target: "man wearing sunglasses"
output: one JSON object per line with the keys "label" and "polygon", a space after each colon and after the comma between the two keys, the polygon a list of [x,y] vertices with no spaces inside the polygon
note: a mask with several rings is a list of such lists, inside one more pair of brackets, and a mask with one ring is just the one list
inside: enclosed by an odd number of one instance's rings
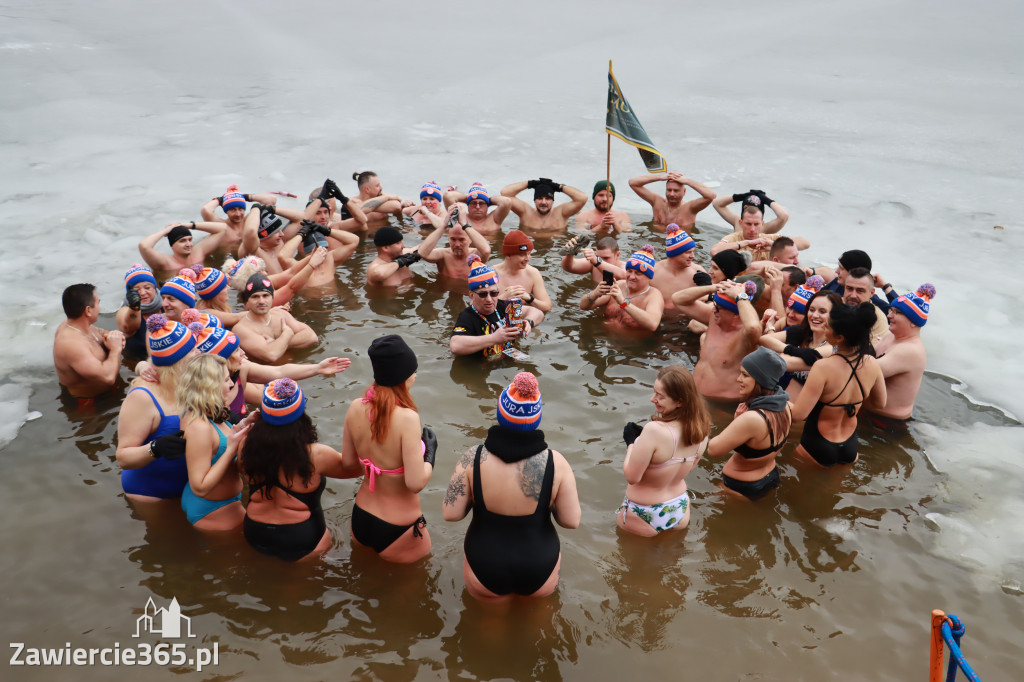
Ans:
{"label": "man wearing sunglasses", "polygon": [[506,314],[507,301],[499,298],[498,278],[494,270],[479,260],[475,260],[468,275],[468,282],[470,290],[470,305],[459,315],[449,345],[453,355],[473,355],[488,357],[500,354],[506,346],[521,336],[527,336],[543,318],[543,312],[529,305],[522,304],[523,320],[520,326],[509,326]]}
{"label": "man wearing sunglasses", "polygon": [[[491,197],[485,187],[479,183],[473,183],[467,193],[462,193],[453,188],[448,190],[444,195],[444,204],[449,207],[458,203],[466,203],[468,208],[468,220],[481,235],[492,235],[499,232],[502,224],[510,211],[512,203],[512,199],[500,195]],[[488,210],[493,206],[493,210]]]}

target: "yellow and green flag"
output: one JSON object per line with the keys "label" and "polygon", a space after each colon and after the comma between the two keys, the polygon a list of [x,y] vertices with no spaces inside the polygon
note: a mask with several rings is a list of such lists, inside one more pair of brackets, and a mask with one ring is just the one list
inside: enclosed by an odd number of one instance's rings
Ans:
{"label": "yellow and green flag", "polygon": [[667,162],[661,154],[655,147],[643,128],[623,94],[612,72],[612,65],[610,60],[608,78],[609,85],[606,116],[606,131],[609,135],[613,135],[638,149],[640,155],[649,173],[662,173],[667,171]]}

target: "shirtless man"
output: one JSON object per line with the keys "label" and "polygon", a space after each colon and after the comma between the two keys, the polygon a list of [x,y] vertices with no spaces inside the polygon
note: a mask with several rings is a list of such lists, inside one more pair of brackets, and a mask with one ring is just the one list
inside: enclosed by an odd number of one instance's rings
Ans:
{"label": "shirtless man", "polygon": [[[295,227],[293,231],[290,226],[285,232],[284,241],[290,240],[298,230],[299,223],[304,219],[336,229],[352,232],[365,232],[368,228],[368,221],[360,203],[353,199],[346,197],[334,181],[328,178],[322,185],[311,191],[304,213],[297,219],[289,217]],[[327,248],[334,249],[341,245],[335,240],[329,237]],[[375,206],[380,205],[383,201],[373,201],[371,205]]]}
{"label": "shirtless man", "polygon": [[[554,231],[563,230],[567,227],[569,218],[579,212],[586,203],[586,194],[580,190],[566,185],[556,183],[546,177],[535,180],[523,181],[511,184],[502,189],[501,194],[512,199],[511,210],[516,213],[520,220],[520,227],[540,231]],[[534,207],[517,198],[517,195],[527,189],[534,189]],[[562,192],[570,196],[570,201],[554,206],[554,196],[556,192]]]}
{"label": "shirtless man", "polygon": [[[230,185],[223,196],[213,198],[201,207],[201,216],[205,222],[217,222],[225,225],[225,237],[223,243],[233,251],[242,240],[243,236],[244,220],[246,216],[246,202],[254,202],[266,205],[276,205],[277,197],[272,194],[242,194],[237,185]],[[217,218],[215,212],[219,205],[224,212],[227,219]]]}
{"label": "shirtless man", "polygon": [[[512,200],[504,196],[491,197],[485,187],[478,183],[473,183],[468,192],[464,194],[454,189],[448,190],[444,196],[444,204],[449,207],[457,203],[466,203],[468,207],[468,220],[481,235],[492,235],[498,233],[503,222],[510,211],[512,204]],[[494,206],[493,210],[487,212],[490,206]]]}
{"label": "shirtless man", "polygon": [[431,224],[427,214],[432,214],[441,218],[445,217],[445,211],[442,203],[443,195],[441,188],[436,182],[430,181],[423,185],[420,191],[420,205],[411,205],[402,209],[403,216],[411,217],[417,225],[424,225]]}
{"label": "shirtless man", "polygon": [[733,280],[744,272],[748,264],[749,255],[727,250],[712,255],[710,273],[696,272],[693,276],[694,286],[676,291],[671,296],[672,302],[676,309],[691,318],[688,328],[694,333],[699,334],[706,332],[714,310],[711,299],[718,288],[718,284],[726,280]]}
{"label": "shirtless man", "polygon": [[595,207],[579,214],[575,222],[577,226],[587,228],[594,232],[615,230],[620,231],[631,231],[630,218],[624,212],[612,209],[616,194],[614,184],[602,179],[595,184],[592,195]]}
{"label": "shirtless man", "polygon": [[414,205],[410,199],[403,199],[397,195],[385,193],[378,175],[374,171],[353,172],[352,177],[357,183],[359,194],[351,199],[348,207],[341,206],[341,218],[345,219],[351,216],[350,209],[352,205],[360,206],[370,226],[378,227],[386,221],[390,215],[401,215],[402,209]]}
{"label": "shirtless man", "polygon": [[[763,226],[760,231],[763,235],[777,234],[789,220],[789,214],[779,203],[767,197],[763,191],[753,189],[746,193],[727,195],[715,199],[712,205],[724,220],[732,226],[735,232],[741,232],[740,222],[742,218],[729,208],[730,204],[737,202],[742,202],[743,212],[748,207],[752,207],[760,213]],[[776,218],[766,223],[763,222],[765,206],[769,208],[775,213]]]}
{"label": "shirtless man", "polygon": [[412,276],[408,266],[422,259],[420,255],[415,249],[405,247],[401,232],[390,225],[386,225],[378,229],[374,237],[374,243],[377,249],[377,257],[367,266],[366,279],[368,284],[384,286],[397,286]]}
{"label": "shirtless man", "polygon": [[635,253],[626,263],[627,276],[624,281],[617,281],[613,286],[601,281],[594,290],[590,291],[581,298],[579,303],[580,309],[589,310],[603,306],[606,319],[613,326],[622,329],[655,331],[660,324],[664,310],[664,299],[661,292],[652,285],[656,266],[653,247],[646,245],[643,249]]}
{"label": "shirtless man", "polygon": [[[458,203],[449,208],[448,217],[444,220],[438,219],[431,214],[435,228],[423,241],[417,250],[425,261],[436,264],[440,276],[465,280],[470,270],[467,260],[470,254],[477,254],[483,263],[490,259],[491,251],[490,245],[467,219],[468,211],[466,204]],[[436,246],[446,232],[448,235],[449,247],[440,248]]]}
{"label": "shirtless man", "polygon": [[[285,270],[279,258],[288,253],[284,249],[285,235],[284,230],[285,224],[277,212],[287,210],[264,206],[255,206],[245,218],[242,243],[238,251],[240,259],[251,254],[264,260],[268,273],[276,274]],[[291,222],[302,221],[302,213],[288,211],[286,215]]]}
{"label": "shirtless man", "polygon": [[[179,223],[170,224],[139,241],[138,247],[143,259],[156,272],[176,272],[193,264],[202,262],[219,247],[226,233],[225,223],[221,222]],[[155,250],[156,243],[163,237],[167,237],[172,253],[168,256]],[[211,236],[194,245],[191,229],[208,232]]]}
{"label": "shirtless man", "polygon": [[761,334],[761,324],[751,298],[745,291],[743,285],[731,282],[722,282],[714,295],[714,309],[706,332],[701,336],[699,360],[694,370],[694,380],[699,391],[708,398],[722,400],[737,401],[742,397],[737,379],[741,362],[744,357],[758,347]]}
{"label": "shirtless man", "polygon": [[677,291],[695,286],[694,275],[699,272],[705,272],[704,268],[695,262],[697,244],[689,234],[673,223],[666,226],[666,258],[657,262],[654,273],[653,286],[662,292],[667,310],[675,310],[675,306],[672,302],[672,296]]}
{"label": "shirtless man", "polygon": [[[652,206],[655,229],[664,231],[668,224],[675,223],[683,230],[691,230],[695,225],[697,214],[709,206],[717,195],[709,188],[676,172],[642,176],[630,179],[629,183],[634,192]],[[648,189],[645,185],[659,181],[666,181],[665,198]],[[701,197],[684,203],[682,203],[687,187],[694,189]]]}
{"label": "shirtless man", "polygon": [[117,381],[125,339],[123,332],[103,330],[94,326],[100,312],[100,300],[92,284],[81,283],[68,286],[63,292],[62,303],[67,320],[58,326],[54,339],[53,356],[59,382],[76,398],[91,398],[112,388]]}
{"label": "shirtless man", "polygon": [[[721,251],[729,249],[746,251],[752,254],[752,262],[769,260],[772,246],[775,241],[784,237],[783,235],[762,233],[766,226],[763,220],[763,214],[759,208],[750,204],[745,204],[743,208],[743,214],[738,223],[738,231],[729,234],[711,248],[712,255]],[[802,237],[788,237],[799,251],[809,248],[810,244],[808,240]]]}
{"label": "shirtless man", "polygon": [[888,316],[890,334],[876,346],[878,363],[885,379],[887,401],[883,408],[871,410],[876,414],[898,420],[905,420],[911,418],[914,406],[922,381],[927,359],[925,348],[921,339],[921,330],[928,320],[931,299],[935,296],[935,287],[926,283],[915,292],[899,296],[893,301]]}
{"label": "shirtless man", "polygon": [[576,274],[590,274],[595,284],[603,281],[605,271],[611,272],[616,280],[626,280],[625,262],[620,260],[620,251],[618,243],[614,237],[606,236],[597,241],[595,248],[583,248],[583,257],[578,257],[574,255],[578,237],[573,238],[566,244],[566,253],[563,257],[561,263],[564,270]]}
{"label": "shirtless man", "polygon": [[290,349],[312,346],[318,341],[316,333],[308,326],[298,321],[288,312],[281,308],[273,307],[274,289],[266,275],[258,273],[250,277],[239,297],[245,308],[246,314],[233,328],[242,348],[249,357],[263,364],[276,363]]}
{"label": "shirtless man", "polygon": [[503,261],[494,267],[499,279],[499,286],[505,298],[511,297],[521,297],[524,303],[532,306],[544,313],[551,311],[552,305],[539,270],[529,264],[530,254],[534,248],[532,240],[521,230],[511,230],[505,237],[502,244]]}

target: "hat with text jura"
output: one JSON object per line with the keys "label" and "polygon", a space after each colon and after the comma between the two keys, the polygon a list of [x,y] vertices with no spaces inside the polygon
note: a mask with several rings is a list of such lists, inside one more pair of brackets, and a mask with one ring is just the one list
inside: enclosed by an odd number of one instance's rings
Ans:
{"label": "hat with text jura", "polygon": [[923,327],[927,322],[930,311],[930,301],[937,294],[934,285],[926,283],[920,286],[916,292],[901,295],[891,304],[894,309],[908,317],[910,321],[919,327]]}
{"label": "hat with text jura", "polygon": [[499,425],[515,430],[528,431],[537,429],[541,423],[542,415],[542,400],[537,379],[534,374],[527,372],[517,374],[510,385],[503,390],[498,399],[497,412],[497,421]]}

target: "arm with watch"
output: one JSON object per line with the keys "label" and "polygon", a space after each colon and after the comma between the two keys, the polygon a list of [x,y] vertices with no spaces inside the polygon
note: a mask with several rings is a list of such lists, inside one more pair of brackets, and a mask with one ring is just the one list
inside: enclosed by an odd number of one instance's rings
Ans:
{"label": "arm with watch", "polygon": [[755,348],[759,345],[759,341],[761,336],[761,322],[756,310],[749,296],[744,290],[742,284],[737,284],[729,288],[730,293],[735,297],[740,319],[743,327],[743,333],[747,336],[751,349]]}
{"label": "arm with watch", "polygon": [[618,303],[619,308],[631,317],[641,326],[650,331],[655,331],[660,324],[664,311],[664,298],[658,289],[648,288],[650,294],[644,301],[643,306],[634,303],[624,290],[626,284],[617,283],[610,291],[611,298]]}
{"label": "arm with watch", "polygon": [[610,272],[614,275],[616,280],[624,280],[627,274],[624,268],[614,265],[598,256],[592,249],[585,249],[584,254],[590,264],[592,269],[600,273],[606,272]]}

